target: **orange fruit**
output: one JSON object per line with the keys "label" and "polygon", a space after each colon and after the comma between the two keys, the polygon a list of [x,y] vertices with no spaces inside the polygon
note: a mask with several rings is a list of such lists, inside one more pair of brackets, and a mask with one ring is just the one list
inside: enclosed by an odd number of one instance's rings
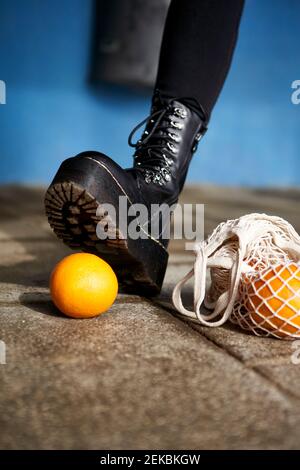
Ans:
{"label": "orange fruit", "polygon": [[84,253],[75,253],[64,258],[57,264],[52,272],[50,280],[50,290],[52,299],[57,308],[66,315],[75,318],[87,318],[96,316],[108,310],[115,300],[118,290],[118,282],[115,274],[110,265],[97,256],[92,254]]}
{"label": "orange fruit", "polygon": [[265,269],[258,274],[254,279],[247,283],[246,290],[246,299],[245,306],[249,313],[249,317],[255,325],[269,332],[275,333],[277,337],[300,336],[300,266],[292,262],[285,265],[279,265]]}

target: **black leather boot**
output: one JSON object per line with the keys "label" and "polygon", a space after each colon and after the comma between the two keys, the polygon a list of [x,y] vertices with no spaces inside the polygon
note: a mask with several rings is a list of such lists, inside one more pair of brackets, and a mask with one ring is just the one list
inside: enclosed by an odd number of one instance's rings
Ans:
{"label": "black leather boot", "polygon": [[[110,263],[117,275],[120,283],[128,291],[142,294],[153,295],[159,293],[167,266],[168,227],[170,223],[170,215],[162,222],[160,212],[151,211],[151,204],[164,204],[168,207],[176,203],[185,180],[189,164],[198,142],[206,130],[206,120],[204,111],[194,111],[192,101],[171,99],[162,101],[159,94],[155,94],[150,116],[137,126],[129,137],[129,144],[135,148],[133,169],[123,169],[106,155],[93,151],[84,152],[63,162],[46,193],[45,198],[46,213],[50,224],[56,235],[71,248],[78,249],[99,255]],[[142,204],[146,206],[149,215],[145,218],[134,217],[137,229],[141,236],[135,239],[124,233],[124,226],[119,221],[119,199],[120,195],[127,204],[127,208],[136,204]],[[136,130],[146,124],[142,137],[136,144],[132,144],[132,137]],[[111,216],[106,207],[108,203],[116,209],[117,218]],[[103,240],[98,238],[99,230],[103,232],[107,231],[107,238]],[[156,236],[152,235],[154,225]],[[158,231],[157,224],[161,224]]]}

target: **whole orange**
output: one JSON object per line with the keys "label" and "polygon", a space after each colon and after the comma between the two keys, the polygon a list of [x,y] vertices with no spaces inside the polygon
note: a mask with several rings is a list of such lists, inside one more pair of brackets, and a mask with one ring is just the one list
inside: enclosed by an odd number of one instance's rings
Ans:
{"label": "whole orange", "polygon": [[57,264],[52,272],[50,280],[50,290],[52,299],[57,308],[66,315],[75,318],[87,318],[96,316],[108,310],[115,300],[118,290],[118,282],[115,274],[110,265],[97,256],[92,254],[84,253],[75,253],[64,258]]}
{"label": "whole orange", "polygon": [[249,282],[247,288],[246,301],[245,305],[249,313],[250,318],[256,326],[260,327],[270,332],[274,332],[277,337],[300,336],[300,266],[292,262],[285,265],[278,265],[267,269],[261,272],[254,280]]}

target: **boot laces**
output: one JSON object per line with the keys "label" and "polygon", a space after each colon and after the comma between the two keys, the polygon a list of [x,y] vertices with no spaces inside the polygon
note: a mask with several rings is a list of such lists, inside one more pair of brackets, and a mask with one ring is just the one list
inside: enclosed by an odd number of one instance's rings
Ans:
{"label": "boot laces", "polygon": [[[183,127],[182,120],[186,118],[187,114],[184,108],[178,106],[174,102],[178,102],[189,103],[197,109],[201,109],[201,119],[206,122],[206,114],[201,105],[193,98],[173,98],[168,104],[153,112],[139,123],[130,133],[128,139],[128,145],[136,149],[134,154],[135,164],[135,169],[145,173],[145,178],[146,182],[154,181],[163,184],[163,180],[168,181],[171,179],[170,166],[172,166],[174,156],[178,151],[176,144],[181,141],[180,131]],[[137,142],[133,142],[133,138],[136,132],[145,125],[145,130],[141,138]],[[169,129],[172,128],[172,133]]]}

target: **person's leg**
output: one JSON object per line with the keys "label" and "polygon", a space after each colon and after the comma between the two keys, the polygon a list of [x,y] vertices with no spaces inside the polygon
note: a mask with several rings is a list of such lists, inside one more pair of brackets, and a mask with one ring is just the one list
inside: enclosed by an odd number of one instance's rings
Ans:
{"label": "person's leg", "polygon": [[155,89],[160,90],[161,94],[168,97],[193,97],[200,103],[209,116],[218,97],[228,72],[237,38],[240,19],[244,4],[244,0],[172,0],[168,13],[164,31],[157,77]]}
{"label": "person's leg", "polygon": [[[99,255],[110,263],[124,286],[140,294],[144,291],[148,294],[160,292],[167,264],[168,228],[170,217],[168,210],[162,225],[159,210],[153,215],[153,204],[169,208],[177,201],[185,180],[191,158],[197,147],[197,143],[206,130],[208,118],[225,79],[229,66],[236,38],[243,2],[239,0],[173,0],[168,16],[162,46],[156,89],[152,101],[151,115],[136,127],[135,131],[145,123],[145,129],[140,139],[132,144],[132,132],[128,142],[135,148],[133,168],[125,170],[103,153],[90,151],[82,153],[63,162],[46,194],[45,202],[49,223],[58,237],[71,247]],[[143,205],[147,210],[146,220],[136,217],[138,224],[136,232],[141,236],[132,236],[119,222],[125,214],[121,213],[120,195],[133,210],[135,204]],[[110,204],[117,214],[117,220],[113,221],[103,204]],[[102,234],[109,236],[100,240]]]}

